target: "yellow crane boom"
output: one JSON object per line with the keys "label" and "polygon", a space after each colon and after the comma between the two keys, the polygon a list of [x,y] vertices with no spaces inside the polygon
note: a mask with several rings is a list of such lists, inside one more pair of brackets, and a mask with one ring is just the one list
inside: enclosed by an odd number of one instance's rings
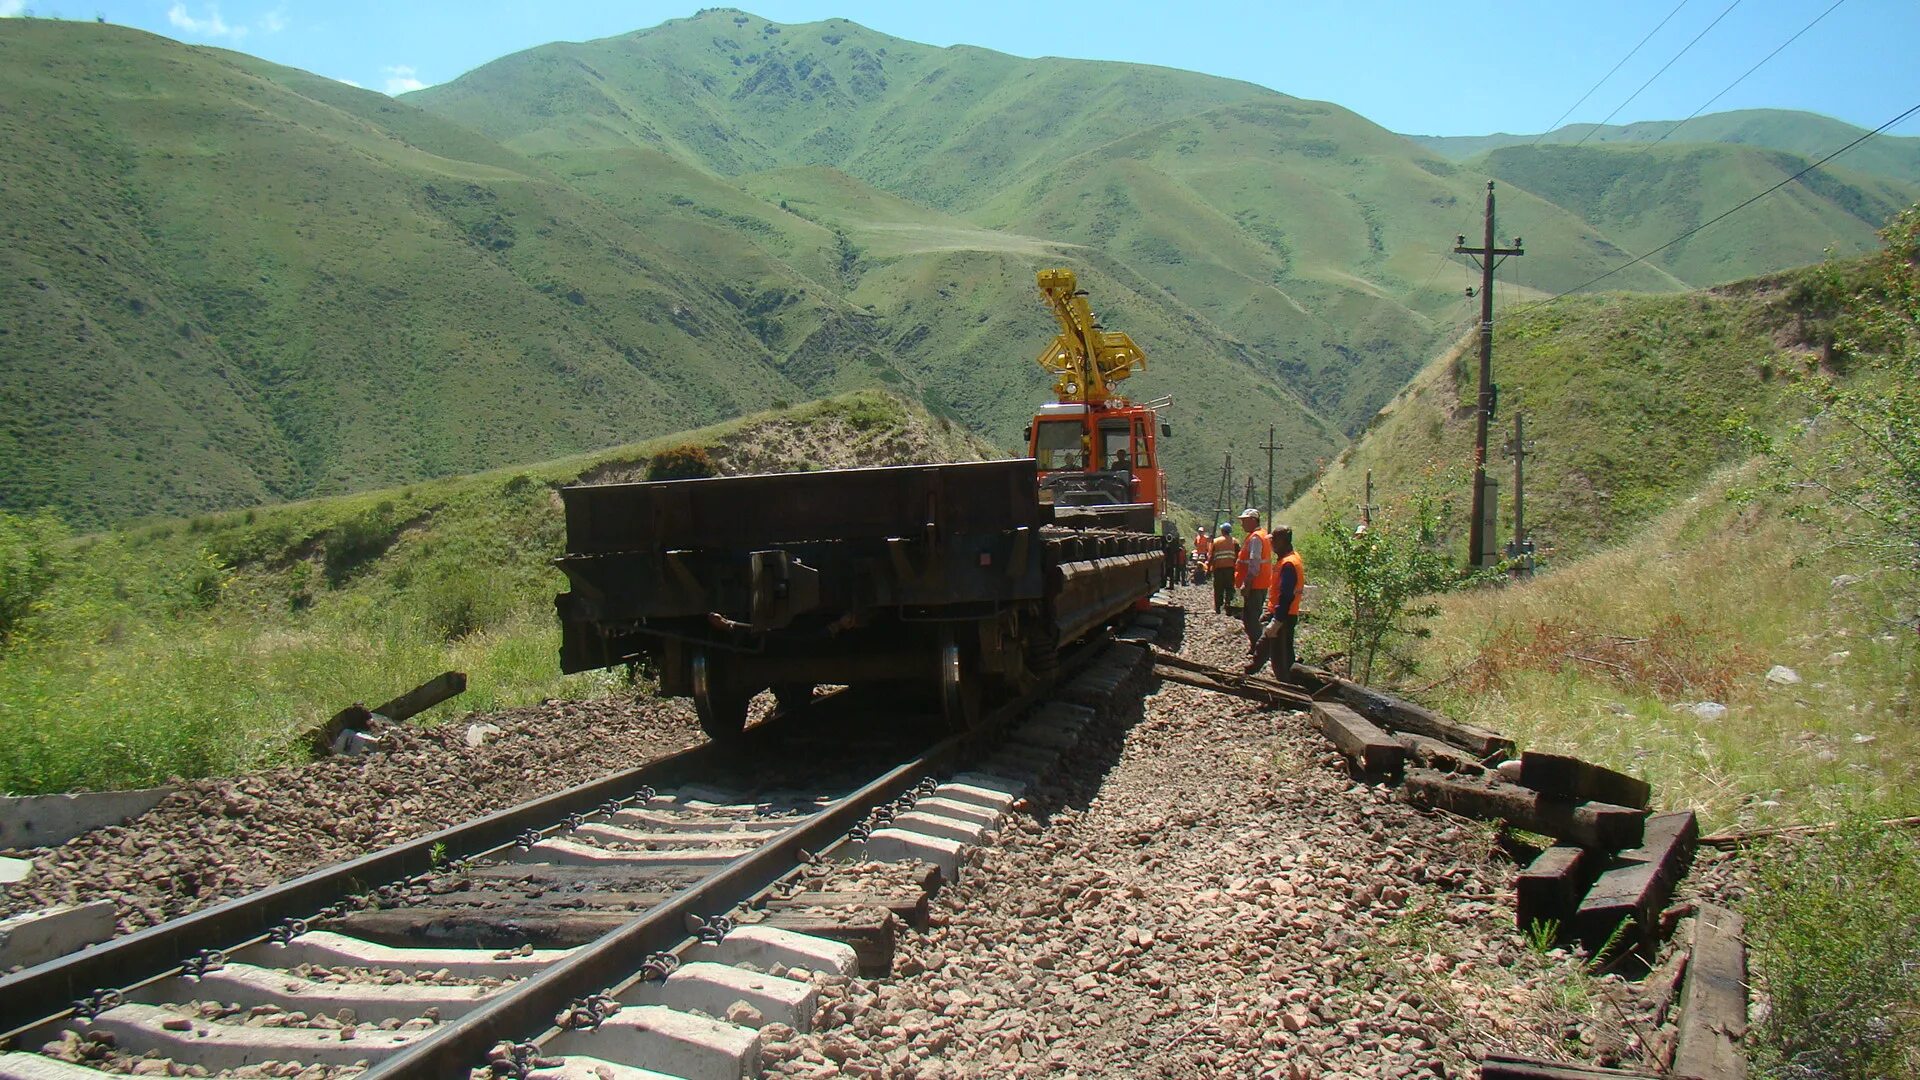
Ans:
{"label": "yellow crane boom", "polygon": [[1085,291],[1078,289],[1075,273],[1067,269],[1047,269],[1037,272],[1038,285],[1062,329],[1037,359],[1038,363],[1057,378],[1053,389],[1058,401],[1101,405],[1113,398],[1112,385],[1147,367],[1145,353],[1126,333],[1101,329],[1091,311]]}

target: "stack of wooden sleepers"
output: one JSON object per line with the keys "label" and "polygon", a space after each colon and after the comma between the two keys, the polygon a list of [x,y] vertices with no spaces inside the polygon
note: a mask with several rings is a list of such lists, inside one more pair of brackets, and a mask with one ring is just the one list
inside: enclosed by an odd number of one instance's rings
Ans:
{"label": "stack of wooden sleepers", "polygon": [[[1237,679],[1160,656],[1161,674],[1176,672],[1192,685],[1214,682],[1225,691],[1309,709],[1316,725],[1362,778],[1400,784],[1409,802],[1508,826],[1554,840],[1516,878],[1516,924],[1520,929],[1580,942],[1603,959],[1637,954],[1651,964],[1666,930],[1663,915],[1693,856],[1699,830],[1692,811],[1651,814],[1648,782],[1571,757],[1526,751],[1514,757],[1515,744],[1504,736],[1305,664],[1292,668],[1290,685]],[[1677,1080],[1736,1080],[1746,1073],[1738,1044],[1746,1029],[1746,954],[1740,916],[1710,905],[1698,905],[1690,949],[1666,967],[1669,989],[1684,985],[1676,1039],[1654,1050]],[[1596,1080],[1642,1074],[1499,1055],[1482,1064],[1484,1080]]]}

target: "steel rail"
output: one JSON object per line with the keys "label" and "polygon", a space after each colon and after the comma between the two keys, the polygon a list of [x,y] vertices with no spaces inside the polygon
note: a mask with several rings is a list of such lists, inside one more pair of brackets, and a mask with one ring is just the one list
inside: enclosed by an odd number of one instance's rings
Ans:
{"label": "steel rail", "polygon": [[647,955],[672,950],[690,938],[689,916],[708,918],[726,913],[775,884],[805,862],[803,852],[827,846],[863,820],[874,806],[895,798],[960,749],[964,737],[954,736],[756,848],[626,924],[517,984],[482,1007],[445,1024],[370,1069],[365,1080],[456,1076],[485,1065],[487,1053],[500,1042],[519,1042],[550,1027],[554,1016],[573,1003],[627,980]]}
{"label": "steel rail", "polygon": [[501,1043],[516,1043],[552,1030],[553,1018],[576,1002],[631,981],[643,957],[675,949],[690,939],[689,916],[708,918],[726,913],[772,887],[805,862],[804,852],[820,852],[836,844],[874,808],[897,797],[1038,702],[1071,672],[1079,669],[1108,642],[1103,635],[1068,653],[1055,680],[992,710],[977,727],[945,739],[809,818],[559,962],[529,977],[484,1006],[442,1026],[371,1068],[363,1080],[418,1080],[459,1075],[485,1065],[487,1053]]}
{"label": "steel rail", "polygon": [[[434,870],[448,860],[470,857],[508,846],[528,830],[543,831],[564,822],[569,814],[590,812],[607,802],[703,768],[709,760],[731,760],[739,751],[704,744],[303,875],[297,878],[0,978],[0,1046],[29,1030],[73,1015],[68,1004],[103,989],[124,989],[170,975],[203,950],[230,950],[254,943],[288,920],[310,917],[341,899]],[[786,725],[768,724],[749,733],[750,737]]]}

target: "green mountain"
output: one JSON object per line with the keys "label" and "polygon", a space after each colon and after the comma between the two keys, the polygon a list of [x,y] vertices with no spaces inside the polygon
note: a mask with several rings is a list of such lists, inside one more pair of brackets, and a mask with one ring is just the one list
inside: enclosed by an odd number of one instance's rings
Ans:
{"label": "green mountain", "polygon": [[[842,380],[825,371],[798,385],[779,370],[788,353],[755,326],[748,302],[620,216],[511,152],[443,120],[368,92],[255,60],[106,25],[0,21],[1,169],[10,180],[0,215],[5,273],[23,286],[0,293],[5,378],[0,380],[0,506],[56,505],[81,524],[357,489],[601,446],[728,415]],[[788,284],[786,334],[796,338],[843,306],[769,261],[762,274]],[[886,366],[882,355],[837,353],[827,364]]]}
{"label": "green mountain", "polygon": [[[1733,144],[1782,151],[1815,161],[1866,134],[1867,129],[1818,114],[1795,110],[1755,109],[1706,114],[1687,121],[1647,121],[1624,125],[1570,124],[1538,138],[1540,143],[1642,144],[1654,141]],[[1907,184],[1920,183],[1920,137],[1883,134],[1874,136],[1835,159],[1835,164],[1862,174]],[[1450,159],[1463,161],[1502,147],[1535,143],[1536,136],[1500,133],[1486,136],[1408,136],[1411,140]]]}
{"label": "green mountain", "polygon": [[[1278,435],[1282,488],[1316,472],[1432,352],[1475,316],[1461,289],[1476,278],[1447,248],[1477,222],[1488,170],[1447,161],[1344,110],[1238,82],[1139,65],[1012,57],[969,47],[929,48],[836,20],[789,27],[726,9],[601,41],[534,48],[398,101],[255,59],[93,23],[0,20],[4,264],[25,287],[0,292],[0,508],[52,507],[82,525],[370,488],[629,441],[777,403],[884,385],[1010,450],[1048,382],[1032,360],[1054,329],[1034,298],[1033,271],[1055,264],[1076,268],[1102,316],[1146,345],[1151,364],[1127,389],[1139,398],[1174,397],[1169,467],[1176,499],[1209,503],[1221,455]],[[1533,175],[1503,189],[1501,231],[1525,234],[1530,254],[1501,271],[1507,300],[1568,288],[1626,260],[1626,235],[1689,219],[1679,188],[1634,180],[1599,192]],[[1773,239],[1626,269],[1610,285],[1669,292],[1742,261],[1811,261],[1845,220],[1816,205]],[[1882,185],[1856,195],[1868,212],[1897,189]]]}
{"label": "green mountain", "polygon": [[[915,261],[972,260],[979,249],[1002,253],[1038,242],[1122,267],[1179,320],[1226,340],[1245,364],[1309,404],[1331,428],[1351,430],[1384,401],[1464,313],[1459,299],[1469,273],[1441,255],[1454,228],[1472,224],[1484,178],[1417,149],[1350,112],[1233,81],[1141,65],[1019,58],[968,47],[937,49],[876,33],[841,19],[790,27],[727,9],[600,41],[549,45],[511,56],[406,98],[538,157],[564,176],[603,168],[607,156],[652,154],[698,165],[848,238],[861,293],[885,311],[898,248],[910,244]],[[1621,259],[1617,245],[1567,212],[1521,195],[1515,217],[1547,252],[1525,283],[1538,289],[1570,285]],[[1654,267],[1623,274],[1626,287],[1673,290],[1685,284]],[[833,266],[833,249],[793,265]],[[1211,381],[1197,369],[1172,385],[1188,387]],[[1026,308],[1019,290],[1004,298]]]}
{"label": "green mountain", "polygon": [[[1807,159],[1785,151],[1716,144],[1665,144],[1633,148],[1614,146],[1519,145],[1496,149],[1472,160],[1472,167],[1568,209],[1634,253],[1648,252],[1806,169]],[[1844,257],[1879,248],[1878,232],[1896,212],[1920,199],[1920,183],[1891,182],[1831,165],[1811,172],[1753,206],[1761,220],[1717,223],[1661,252],[1652,261],[1679,278],[1697,284],[1717,284],[1796,264],[1817,246]]]}

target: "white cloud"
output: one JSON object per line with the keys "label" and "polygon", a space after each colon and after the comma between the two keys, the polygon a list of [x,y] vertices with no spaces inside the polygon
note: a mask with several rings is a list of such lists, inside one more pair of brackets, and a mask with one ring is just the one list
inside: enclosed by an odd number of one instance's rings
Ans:
{"label": "white cloud", "polygon": [[192,34],[197,34],[215,38],[228,37],[236,41],[245,37],[248,32],[247,27],[227,24],[222,17],[217,5],[208,4],[205,18],[196,18],[191,15],[186,4],[177,2],[172,5],[168,12],[169,23],[174,27]]}
{"label": "white cloud", "polygon": [[283,31],[289,25],[284,6],[266,12],[257,22],[258,27],[263,33],[274,34]]}
{"label": "white cloud", "polygon": [[404,65],[396,65],[383,68],[383,72],[387,77],[384,84],[384,90],[387,94],[392,95],[423,89],[429,85],[418,78],[415,67]]}
{"label": "white cloud", "polygon": [[364,89],[363,85],[351,79],[335,77],[334,81],[359,89]]}
{"label": "white cloud", "polygon": [[0,0],[0,18],[17,17],[23,13],[25,5],[25,0]]}

